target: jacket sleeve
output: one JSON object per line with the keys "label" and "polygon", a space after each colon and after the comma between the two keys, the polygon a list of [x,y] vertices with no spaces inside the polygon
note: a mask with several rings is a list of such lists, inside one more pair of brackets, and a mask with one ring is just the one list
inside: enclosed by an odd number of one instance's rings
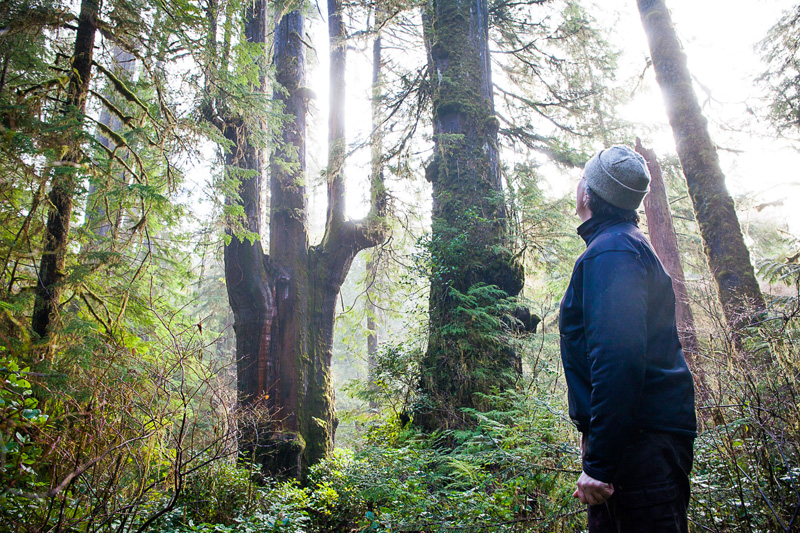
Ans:
{"label": "jacket sleeve", "polygon": [[584,325],[591,376],[592,392],[590,402],[591,416],[587,446],[583,462],[583,472],[602,482],[611,482],[625,446],[634,430],[636,407],[642,395],[646,364],[647,328],[647,271],[638,254],[630,251],[606,251],[584,262],[583,295]]}

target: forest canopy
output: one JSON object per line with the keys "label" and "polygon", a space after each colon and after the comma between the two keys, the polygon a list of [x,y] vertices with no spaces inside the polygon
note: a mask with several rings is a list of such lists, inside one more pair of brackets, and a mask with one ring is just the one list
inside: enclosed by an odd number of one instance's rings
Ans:
{"label": "forest canopy", "polygon": [[558,329],[558,308],[584,244],[577,234],[575,186],[591,154],[614,144],[626,144],[644,156],[654,180],[639,222],[672,279],[677,301],[677,329],[694,382],[698,424],[689,518],[692,531],[795,531],[800,520],[800,354],[797,349],[800,308],[800,257],[797,180],[800,5],[776,0],[750,17],[722,0],[690,6],[675,1],[507,0],[268,1],[264,0],[6,0],[0,11],[0,531],[148,532],[583,531],[587,510],[572,496],[581,467],[580,435],[570,420]]}

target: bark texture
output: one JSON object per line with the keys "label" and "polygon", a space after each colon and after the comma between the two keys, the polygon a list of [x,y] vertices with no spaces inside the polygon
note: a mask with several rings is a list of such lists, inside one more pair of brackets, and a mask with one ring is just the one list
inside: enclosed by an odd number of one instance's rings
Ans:
{"label": "bark texture", "polygon": [[[50,206],[44,239],[42,256],[39,268],[32,322],[32,328],[41,338],[49,333],[52,323],[57,316],[63,281],[65,276],[66,256],[74,197],[80,182],[78,170],[82,155],[81,136],[77,135],[68,146],[64,156],[52,169],[52,186],[49,195]],[[74,131],[83,131],[83,121],[92,73],[92,62],[98,13],[98,0],[83,0],[81,4],[66,101],[62,113],[65,119],[74,123]]]}
{"label": "bark texture", "polygon": [[[259,462],[267,472],[277,477],[300,477],[300,459],[304,446],[297,424],[298,384],[294,358],[284,362],[275,354],[279,305],[284,278],[265,255],[259,238],[253,241],[237,238],[229,228],[229,241],[224,250],[226,283],[230,305],[233,312],[236,344],[238,402],[247,414],[243,416],[240,451]],[[241,180],[238,198],[225,198],[228,203],[237,202],[243,207],[245,230],[261,237],[261,193],[263,181],[262,154],[252,141],[257,132],[249,130],[254,125],[241,119],[225,117],[222,130],[231,147],[226,154],[226,171],[228,177]],[[250,43],[266,43],[266,2],[262,0],[248,5],[245,14],[245,37]],[[284,138],[290,135],[296,125],[296,121],[286,126]],[[215,107],[225,109],[223,101]],[[286,26],[291,17],[286,17]]]}
{"label": "bark texture", "polygon": [[[329,4],[331,51],[331,99],[328,177],[328,213],[324,238],[318,246],[309,246],[306,192],[306,116],[309,93],[305,87],[304,17],[301,9],[282,14],[277,22],[273,52],[276,82],[273,98],[281,106],[284,117],[280,135],[270,157],[269,257],[263,253],[259,240],[252,244],[233,238],[225,251],[229,298],[234,311],[237,342],[239,397],[243,406],[250,406],[253,413],[260,413],[243,440],[245,453],[252,451],[268,473],[278,476],[302,478],[309,467],[331,453],[337,422],[334,409],[331,363],[335,310],[340,289],[357,252],[385,239],[385,195],[381,176],[372,180],[373,204],[368,218],[362,221],[347,220],[345,212],[344,161],[344,71],[346,47],[339,0]],[[261,177],[259,152],[252,147],[245,125],[233,123],[225,132],[235,149],[229,156],[229,166],[253,170]],[[239,195],[251,231],[258,232],[260,187],[257,179],[244,180]],[[264,13],[264,2],[257,2],[256,7]]]}
{"label": "bark texture", "polygon": [[424,27],[433,100],[434,156],[425,172],[433,187],[431,255],[430,335],[428,348],[422,363],[422,400],[414,419],[425,430],[435,430],[468,425],[462,408],[483,407],[481,395],[512,386],[519,366],[517,355],[499,338],[500,323],[479,314],[483,311],[494,312],[505,296],[486,290],[486,286],[495,285],[508,296],[516,296],[523,287],[523,269],[508,249],[506,210],[500,177],[497,140],[498,120],[494,114],[490,56],[488,46],[488,13],[486,0],[430,0],[425,13]]}
{"label": "bark texture", "polygon": [[676,318],[679,336],[688,362],[693,367],[693,358],[697,351],[697,340],[694,320],[689,301],[677,239],[661,169],[654,151],[643,147],[637,137],[635,150],[646,159],[651,178],[650,191],[644,199],[644,204],[650,240],[655,251],[671,278],[676,300]]}
{"label": "bark texture", "polygon": [[[374,27],[375,37],[373,45],[372,98],[371,106],[372,136],[370,141],[371,153],[371,174],[373,183],[383,183],[383,122],[381,97],[382,91],[382,44],[381,31],[384,13],[380,7],[376,7],[374,11],[375,17]],[[368,287],[366,293],[368,380],[370,391],[377,392],[376,375],[377,364],[376,357],[379,342],[378,325],[377,321],[379,310],[375,303],[378,293],[375,289],[375,284],[377,277],[377,265],[373,254],[366,265]],[[379,403],[374,399],[370,399],[369,404],[370,409],[377,409]]]}
{"label": "bark texture", "polygon": [[648,41],[656,77],[665,101],[667,113],[699,227],[709,265],[717,285],[719,296],[728,324],[735,329],[748,324],[754,310],[763,309],[764,303],[743,237],[732,199],[725,186],[725,178],[720,166],[717,152],[708,132],[707,122],[700,108],[686,61],[664,0],[636,0]]}

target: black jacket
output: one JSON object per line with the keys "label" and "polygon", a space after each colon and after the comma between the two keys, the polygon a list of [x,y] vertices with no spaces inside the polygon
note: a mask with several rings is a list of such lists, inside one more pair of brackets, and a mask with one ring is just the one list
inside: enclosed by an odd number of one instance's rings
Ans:
{"label": "black jacket", "polygon": [[577,229],[588,248],[578,259],[560,309],[561,352],[568,389],[570,416],[582,433],[588,433],[587,447],[584,451],[583,472],[598,480],[611,483],[624,448],[635,431],[641,430],[696,435],[693,380],[685,362],[676,327],[674,294],[671,281],[647,240],[634,222],[613,218],[592,217]]}

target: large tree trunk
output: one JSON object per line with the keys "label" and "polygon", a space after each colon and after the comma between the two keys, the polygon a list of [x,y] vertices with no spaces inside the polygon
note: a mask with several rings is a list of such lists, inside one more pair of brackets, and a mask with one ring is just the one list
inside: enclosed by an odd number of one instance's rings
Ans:
{"label": "large tree trunk", "polygon": [[307,439],[302,430],[303,415],[301,411],[306,404],[309,341],[307,333],[310,321],[309,302],[307,211],[305,181],[306,163],[305,148],[306,126],[306,102],[302,93],[305,81],[304,26],[304,16],[300,10],[283,15],[276,28],[273,59],[276,73],[276,89],[273,97],[284,105],[285,122],[279,144],[274,150],[270,160],[270,255],[275,273],[276,311],[270,362],[275,368],[275,394],[280,398],[281,408],[278,414],[281,431],[297,444],[291,459],[300,476]]}
{"label": "large tree trunk", "polygon": [[[226,249],[226,272],[230,301],[235,313],[240,401],[264,415],[251,426],[255,431],[244,440],[244,451],[252,451],[268,473],[280,476],[303,477],[308,468],[331,452],[337,423],[330,370],[336,301],[353,259],[360,250],[382,241],[385,235],[385,197],[382,180],[374,179],[371,186],[375,200],[367,220],[360,222],[345,220],[344,154],[344,31],[341,19],[341,4],[335,1],[329,6],[331,39],[331,127],[328,173],[329,208],[325,234],[319,246],[309,247],[305,181],[306,165],[305,149],[307,92],[305,88],[304,17],[300,10],[283,14],[277,23],[273,58],[277,86],[272,96],[281,105],[285,120],[279,138],[270,158],[270,255],[266,259],[257,240],[253,246],[233,239]],[[242,124],[231,126],[225,131],[237,151],[229,154],[229,166],[258,170],[258,154],[248,142],[248,134]],[[245,179],[240,194],[251,231],[257,232],[260,211],[258,183]],[[263,1],[256,4],[263,10]]]}
{"label": "large tree trunk", "polygon": [[[381,27],[383,23],[384,10],[377,6],[373,11],[375,17],[373,26],[375,34],[373,45],[372,98],[371,106],[372,134],[370,141],[371,151],[371,173],[373,182],[383,182],[383,122],[381,97],[382,93],[382,48]],[[375,302],[379,292],[375,290],[378,266],[374,253],[367,263],[366,269],[367,273],[366,307],[368,382],[369,389],[373,392],[377,392],[376,375],[377,365],[376,356],[379,342],[378,325],[377,319],[379,310]],[[378,405],[377,401],[373,398],[369,402],[370,409],[377,409]]]}
{"label": "large tree trunk", "polygon": [[693,315],[691,309],[675,230],[661,170],[654,151],[644,148],[637,137],[635,150],[645,158],[651,176],[650,191],[644,199],[644,204],[650,240],[657,254],[671,278],[676,300],[676,321],[681,342],[689,363],[692,367],[697,349],[697,341]]}
{"label": "large tree trunk", "polygon": [[[300,456],[304,446],[299,434],[296,416],[298,397],[296,363],[294,359],[282,360],[275,357],[279,302],[284,300],[284,276],[279,275],[263,251],[261,243],[261,193],[263,181],[262,154],[253,143],[254,134],[244,120],[227,118],[223,132],[231,147],[226,154],[226,172],[229,179],[241,180],[238,199],[227,198],[226,202],[238,202],[244,210],[244,230],[259,237],[252,241],[234,236],[234,229],[228,228],[229,241],[224,250],[226,283],[229,300],[233,312],[236,343],[238,403],[243,409],[241,453],[258,461],[267,472],[277,477],[298,477],[300,473]],[[249,43],[266,44],[266,2],[261,0],[247,5],[245,15],[245,36]],[[292,127],[288,124],[283,137]]]}
{"label": "large tree trunk", "polygon": [[468,425],[461,408],[484,407],[480,395],[512,386],[519,368],[518,359],[509,346],[500,339],[499,324],[482,313],[494,314],[503,297],[479,287],[494,284],[508,296],[516,296],[523,287],[523,271],[508,249],[505,201],[500,180],[497,139],[498,121],[494,115],[493,92],[488,44],[488,13],[486,0],[431,0],[425,14],[425,36],[433,95],[434,157],[425,171],[433,187],[432,239],[430,247],[432,268],[429,313],[430,330],[428,348],[422,362],[422,401],[415,416],[417,423],[427,431]]}
{"label": "large tree trunk", "polygon": [[328,206],[325,233],[320,244],[309,249],[309,299],[310,321],[308,332],[309,345],[306,399],[301,408],[301,429],[306,439],[305,464],[314,464],[332,451],[337,420],[335,415],[331,365],[335,312],[338,295],[354,258],[359,251],[374,246],[385,239],[387,228],[384,219],[386,212],[386,197],[382,175],[372,175],[370,183],[371,197],[371,210],[363,222],[346,219],[344,165],[346,144],[344,127],[345,107],[345,68],[347,47],[341,0],[328,0],[330,67],[329,156],[327,170],[328,192]]}
{"label": "large tree trunk", "polygon": [[686,61],[664,0],[637,0],[642,22],[647,36],[657,81],[662,90],[679,157],[686,179],[710,267],[718,288],[719,297],[728,323],[734,330],[747,325],[753,310],[764,308],[764,301],[750,259],[749,252],[745,244],[732,199],[726,188],[716,149],[708,133],[707,122],[700,108]]}
{"label": "large tree trunk", "polygon": [[[80,177],[78,173],[79,164],[82,158],[82,136],[78,133],[68,141],[66,153],[52,171],[52,186],[49,196],[50,206],[35,294],[32,328],[41,338],[47,335],[57,314],[65,271],[67,246],[69,241],[69,231],[74,197],[79,186]],[[63,112],[64,118],[74,122],[73,132],[81,132],[89,89],[98,11],[98,0],[82,0],[68,87],[68,93]]]}

